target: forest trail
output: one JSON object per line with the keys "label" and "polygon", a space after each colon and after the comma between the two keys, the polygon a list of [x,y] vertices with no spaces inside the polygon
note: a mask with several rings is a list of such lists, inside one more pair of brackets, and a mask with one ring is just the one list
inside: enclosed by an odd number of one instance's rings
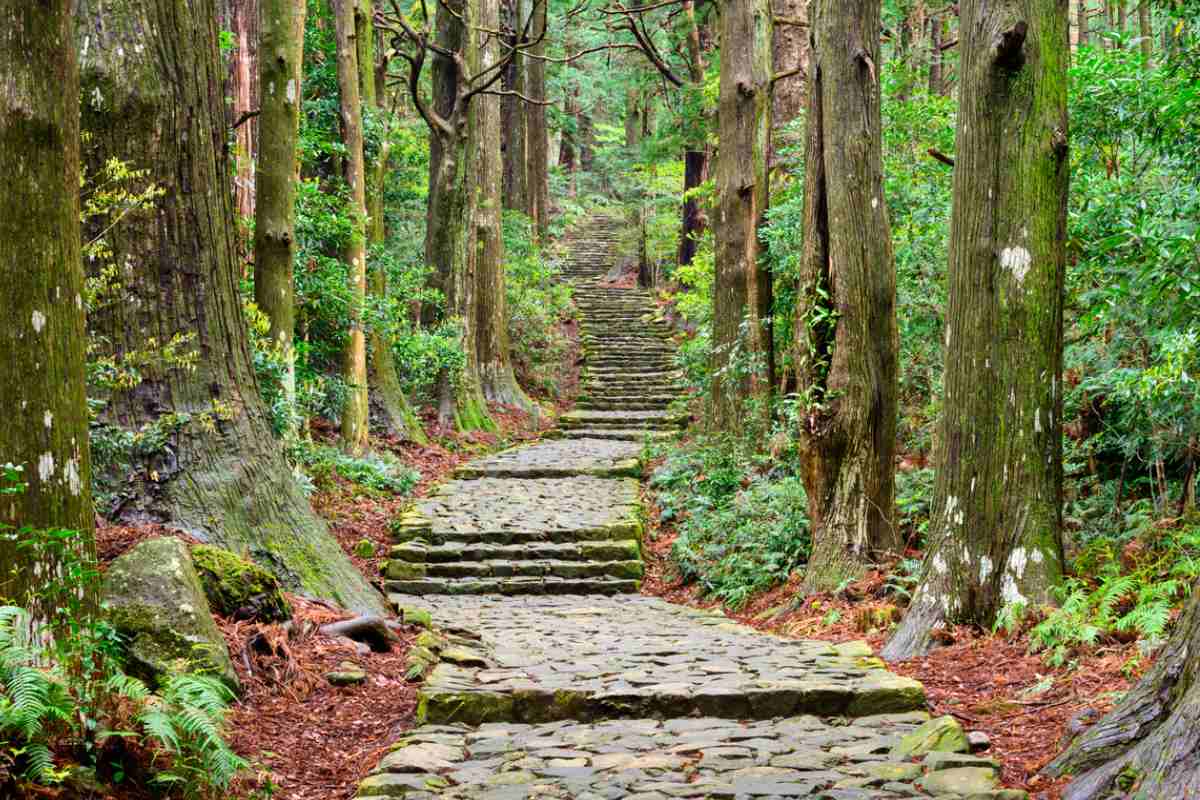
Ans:
{"label": "forest trail", "polygon": [[[637,594],[642,572],[638,457],[645,437],[665,434],[685,421],[666,410],[674,387],[668,327],[653,318],[653,299],[643,290],[606,285],[603,280],[612,261],[616,222],[601,220],[574,232],[568,274],[575,283],[584,334],[585,392],[576,410],[564,416],[561,437],[476,460],[402,519],[387,570],[388,599],[404,614],[423,609],[446,638],[425,640],[441,657],[420,691],[417,726],[359,787],[359,797],[458,798],[593,798],[762,797],[893,798],[923,796],[1021,797],[996,793],[993,762],[964,756],[931,765],[915,764],[900,751],[902,737],[928,720],[922,685],[887,671],[865,643],[833,644],[768,636],[713,612],[691,609]],[[983,795],[963,791],[963,768]]]}

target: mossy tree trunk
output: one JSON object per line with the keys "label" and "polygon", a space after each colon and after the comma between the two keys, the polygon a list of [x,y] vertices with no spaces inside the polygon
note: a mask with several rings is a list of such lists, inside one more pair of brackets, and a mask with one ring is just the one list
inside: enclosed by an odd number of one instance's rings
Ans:
{"label": "mossy tree trunk", "polygon": [[[503,208],[529,213],[528,181],[530,168],[528,159],[527,130],[528,115],[520,95],[526,95],[527,73],[525,60],[519,52],[510,60],[502,82],[502,90],[515,93],[502,98],[502,123],[501,130],[503,150]],[[516,48],[520,46],[529,12],[529,0],[505,0],[504,7],[505,28],[514,32],[506,40],[507,47]]]}
{"label": "mossy tree trunk", "polygon": [[990,626],[1001,607],[1016,603],[1036,605],[1048,602],[1061,572],[1063,296],[1068,178],[1066,84],[1070,35],[1065,8],[1056,0],[1009,0],[987,3],[963,3],[960,110],[958,115],[945,342],[945,387],[936,458],[938,469],[924,573],[905,617],[883,654],[893,660],[927,652],[933,627],[959,623]]}
{"label": "mossy tree trunk", "polygon": [[342,377],[348,389],[342,410],[341,433],[343,447],[350,453],[361,453],[367,448],[369,429],[369,401],[366,359],[365,320],[367,257],[366,226],[367,221],[366,194],[367,179],[364,158],[363,121],[358,58],[359,38],[356,33],[356,0],[334,0],[335,27],[340,113],[343,141],[346,151],[343,167],[348,193],[346,215],[350,222],[350,233],[343,247],[342,258],[346,265],[349,301],[347,334],[343,354]]}
{"label": "mossy tree trunk", "polygon": [[805,591],[825,591],[860,573],[880,552],[897,549],[898,541],[893,525],[893,480],[898,381],[898,337],[895,310],[895,270],[887,208],[883,195],[880,101],[880,0],[822,1],[813,4],[806,153],[804,240],[797,297],[795,340],[798,390],[807,408],[799,436],[814,546],[804,581]]}
{"label": "mossy tree trunk", "polygon": [[713,378],[710,400],[710,424],[717,430],[737,430],[746,420],[746,401],[752,394],[763,406],[758,413],[768,413],[773,367],[770,275],[762,258],[758,232],[768,204],[768,159],[771,123],[771,13],[768,0],[732,0],[722,7],[720,26],[721,65],[719,115],[721,149],[717,165],[718,220],[713,229],[716,237],[713,335]]}
{"label": "mossy tree trunk", "polygon": [[1064,800],[1088,800],[1118,796],[1146,800],[1196,797],[1200,792],[1200,775],[1195,756],[1200,747],[1200,587],[1195,587],[1187,608],[1150,670],[1107,715],[1075,739],[1045,770],[1052,776],[1076,775],[1063,793]]}
{"label": "mossy tree trunk", "polygon": [[[426,442],[424,430],[401,385],[390,338],[378,324],[367,325],[368,369],[367,383],[369,404],[374,406],[377,423],[385,432],[409,441]],[[377,55],[373,3],[369,0],[355,0],[355,39],[361,106],[364,110],[370,109],[381,115],[387,115],[386,81],[379,81],[377,67],[381,59]],[[364,164],[366,179],[366,239],[369,250],[385,245],[387,232],[384,201],[386,172],[390,155],[390,119],[386,119],[382,138],[374,158]],[[381,263],[368,263],[367,293],[381,304],[387,298],[388,284],[386,271]]]}
{"label": "mossy tree trunk", "polygon": [[[0,305],[6,317],[0,331],[0,405],[11,417],[0,429],[0,464],[20,467],[24,492],[7,494],[13,487],[0,483],[0,534],[7,528],[68,529],[80,532],[73,545],[82,559],[94,560],[88,421],[84,376],[85,333],[79,213],[79,82],[74,48],[72,3],[67,0],[33,3],[22,0],[1,0],[0,5],[0,173],[12,178],[0,198]],[[27,607],[35,619],[44,619],[54,608],[55,598],[37,599],[37,593],[60,567],[51,554],[35,554],[0,535],[0,598]]]}
{"label": "mossy tree trunk", "polygon": [[261,0],[259,78],[260,91],[259,150],[256,164],[255,237],[255,302],[270,320],[269,339],[279,350],[285,362],[284,392],[290,406],[294,404],[296,395],[294,341],[295,316],[294,263],[298,130],[302,92],[303,35],[306,10],[305,0]]}
{"label": "mossy tree trunk", "polygon": [[527,203],[528,215],[533,219],[539,240],[545,241],[549,228],[549,135],[544,102],[547,98],[546,63],[543,59],[546,51],[549,0],[531,0],[532,25],[529,26],[531,39],[528,57],[523,60],[527,63],[527,86],[530,98],[537,102],[525,104],[528,170],[527,187]]}
{"label": "mossy tree trunk", "polygon": [[156,520],[250,557],[280,577],[288,588],[333,600],[351,609],[382,613],[383,601],[359,574],[304,498],[269,428],[267,411],[257,389],[237,286],[235,227],[214,0],[88,0],[82,2],[78,30],[87,164],[94,168],[115,157],[143,170],[165,192],[152,211],[131,214],[106,235],[127,299],[93,316],[91,325],[116,354],[162,347],[177,335],[191,337],[183,347],[197,352],[193,370],[170,364],[150,365],[140,386],[112,397],[105,417],[130,429],[156,422],[166,434],[165,446],[141,457],[118,517],[128,521]]}
{"label": "mossy tree trunk", "polygon": [[[500,142],[501,112],[500,96],[482,93],[472,100],[471,165],[473,200],[473,264],[471,268],[476,280],[476,329],[477,367],[481,389],[487,400],[533,412],[536,407],[517,383],[510,356],[501,213],[503,170]],[[501,54],[498,38],[482,31],[499,30],[500,16],[499,0],[475,0],[478,4],[476,25],[481,31],[477,33],[478,73],[498,68]]]}

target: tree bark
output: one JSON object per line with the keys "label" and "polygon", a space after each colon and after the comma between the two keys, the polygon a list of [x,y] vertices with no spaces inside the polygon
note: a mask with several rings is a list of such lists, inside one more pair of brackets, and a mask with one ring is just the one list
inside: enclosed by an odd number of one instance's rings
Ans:
{"label": "tree bark", "polygon": [[1153,65],[1153,33],[1150,0],[1139,0],[1138,7],[1138,12],[1140,47],[1143,59],[1143,70],[1150,70]]}
{"label": "tree bark", "polygon": [[[525,104],[528,169],[528,215],[533,219],[539,240],[544,241],[548,235],[550,202],[549,193],[549,139],[545,104],[539,103]],[[527,86],[531,99],[544,102],[547,96],[546,75],[546,63],[542,58],[546,51],[545,33],[548,23],[548,0],[533,0],[531,12],[534,16],[534,23],[531,27],[531,35],[537,43],[530,48],[530,56],[527,60]]]}
{"label": "tree bark", "polygon": [[806,591],[825,591],[858,574],[880,553],[897,549],[899,542],[892,522],[898,379],[898,336],[895,312],[895,267],[887,208],[883,193],[880,94],[880,0],[820,0],[814,6],[806,163],[805,230],[796,312],[797,381],[808,408],[799,438],[814,546],[803,585]]}
{"label": "tree bark", "polygon": [[[681,211],[681,229],[677,261],[681,266],[692,263],[706,226],[706,220],[699,201],[692,193],[709,179],[710,155],[707,142],[701,140],[689,143],[684,153],[684,176],[683,191],[684,199]],[[686,33],[686,45],[689,86],[689,91],[702,92],[706,68],[704,58],[703,37],[695,12],[693,0],[683,0],[681,6],[687,26]]]}
{"label": "tree bark", "polygon": [[340,110],[343,140],[347,153],[343,164],[344,176],[349,192],[346,212],[352,229],[343,248],[342,258],[346,265],[350,301],[347,336],[343,354],[342,376],[349,389],[342,409],[341,434],[343,447],[350,453],[361,453],[367,448],[369,428],[369,409],[364,318],[366,295],[367,254],[366,243],[367,229],[366,187],[367,179],[364,158],[363,125],[358,48],[370,46],[356,35],[356,8],[360,0],[334,0],[335,29]]}
{"label": "tree bark", "polygon": [[929,650],[932,629],[948,622],[990,626],[1003,605],[1048,603],[1061,574],[1061,455],[1063,304],[1068,177],[1066,92],[1069,43],[1068,18],[1057,0],[1011,0],[987,4],[976,0],[963,4],[962,81],[957,132],[945,347],[945,388],[936,459],[938,469],[926,561],[910,609],[883,654],[890,659],[906,658]]}
{"label": "tree bark", "polygon": [[[772,89],[772,124],[774,131],[772,142],[772,163],[781,146],[800,142],[800,134],[794,134],[786,139],[785,127],[802,113],[806,100],[806,86],[808,29],[795,24],[781,23],[773,26],[772,69],[777,76],[799,69],[801,71],[775,82]],[[774,16],[794,22],[807,21],[808,0],[773,0],[772,4]]]}
{"label": "tree bark", "polygon": [[270,321],[269,339],[279,350],[285,362],[284,392],[290,408],[294,408],[296,394],[294,344],[295,313],[294,270],[298,128],[300,115],[304,25],[306,9],[304,0],[261,0],[260,51],[267,57],[258,59],[261,113],[258,118],[261,145],[256,163],[255,240],[255,303]]}
{"label": "tree bark", "polygon": [[[88,419],[84,380],[85,336],[80,230],[79,82],[73,35],[74,21],[69,0],[35,3],[24,0],[0,0],[0,173],[13,178],[0,196],[0,305],[7,318],[0,331],[0,404],[13,418],[0,427],[0,463],[20,467],[24,492],[0,495],[0,533],[8,528],[69,529],[80,535],[70,543],[79,557],[94,562]],[[50,553],[35,554],[0,535],[0,596],[27,608],[35,620],[44,620],[54,613],[57,598],[38,595],[52,574],[62,575],[60,562]],[[16,488],[0,483],[0,492]]]}
{"label": "tree bark", "polygon": [[1087,0],[1078,0],[1077,13],[1077,42],[1080,47],[1088,45],[1090,36],[1088,6]]}
{"label": "tree bark", "polygon": [[[426,438],[421,423],[403,391],[390,340],[378,326],[372,325],[367,332],[368,373],[366,379],[368,403],[375,407],[377,424],[386,432],[408,441],[425,442]],[[386,81],[378,80],[375,28],[373,22],[373,4],[371,0],[356,0],[355,15],[355,38],[361,105],[362,109],[374,109],[379,115],[386,115]],[[390,152],[389,136],[385,131],[374,159],[364,165],[366,177],[367,243],[371,250],[385,245],[387,235],[384,200],[386,173]],[[372,269],[368,263],[367,278],[367,293],[381,303],[387,299],[387,275],[381,264]],[[384,121],[390,132],[391,119]]]}
{"label": "tree bark", "polygon": [[[527,114],[524,101],[516,96],[505,96],[502,100],[502,122],[501,129],[503,155],[503,190],[504,208],[527,213],[530,209],[530,199],[527,188],[530,169],[527,146]],[[528,0],[505,0],[505,8],[508,25],[515,33],[507,38],[508,46],[516,48],[522,44],[522,33],[529,13]],[[521,53],[517,53],[510,61],[505,73],[502,89],[523,95],[527,95],[526,65]]]}
{"label": "tree bark", "polygon": [[769,201],[767,160],[770,146],[771,114],[771,13],[768,0],[731,0],[722,9],[720,28],[721,62],[719,116],[721,150],[717,165],[718,221],[714,228],[716,243],[713,334],[713,383],[711,391],[710,423],[715,430],[738,430],[746,421],[746,402],[751,394],[764,404],[759,413],[768,413],[773,367],[770,276],[761,257],[758,233]]}
{"label": "tree bark", "polygon": [[[258,68],[260,0],[234,0],[231,4],[231,25],[236,43],[232,65],[231,89],[233,98],[232,111],[235,122],[260,107],[255,78]],[[236,176],[234,182],[235,204],[239,218],[250,219],[255,218],[256,187],[255,183],[258,140],[256,120],[248,119],[235,129],[235,155]]]}
{"label": "tree bark", "polygon": [[154,422],[164,430],[167,445],[142,457],[119,518],[125,521],[158,521],[251,557],[280,577],[290,589],[327,598],[364,613],[382,613],[383,601],[355,569],[301,493],[269,428],[266,408],[258,394],[237,287],[234,211],[213,0],[87,0],[82,6],[79,26],[84,128],[89,134],[85,158],[93,168],[114,157],[149,171],[150,177],[165,193],[153,211],[131,214],[106,235],[128,300],[93,316],[90,324],[116,354],[165,344],[177,334],[189,335],[198,359],[193,370],[171,365],[151,366],[140,386],[112,397],[105,418],[130,429]]}
{"label": "tree bark", "polygon": [[[535,412],[537,408],[517,383],[510,356],[505,280],[501,209],[502,201],[502,156],[500,146],[501,111],[500,98],[494,95],[479,95],[472,100],[472,163],[469,171],[473,178],[474,240],[472,271],[476,280],[476,346],[479,380],[484,397],[489,401]],[[501,59],[499,44],[493,35],[477,33],[478,71],[488,73]],[[499,29],[499,0],[477,0],[477,28],[488,30]]]}
{"label": "tree bark", "polygon": [[944,78],[943,73],[944,57],[942,48],[944,35],[944,21],[942,12],[929,17],[930,33],[929,94],[934,95],[944,94]]}
{"label": "tree bark", "polygon": [[1194,590],[1185,612],[1148,673],[1129,691],[1112,711],[1078,737],[1045,769],[1051,776],[1076,775],[1063,794],[1065,800],[1087,800],[1117,796],[1146,800],[1193,797],[1200,793],[1200,771],[1196,770],[1195,755],[1200,746],[1200,639],[1200,591]]}

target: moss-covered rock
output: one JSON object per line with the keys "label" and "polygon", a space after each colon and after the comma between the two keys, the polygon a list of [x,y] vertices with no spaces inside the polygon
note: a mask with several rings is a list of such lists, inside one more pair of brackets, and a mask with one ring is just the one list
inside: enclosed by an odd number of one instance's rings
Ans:
{"label": "moss-covered rock", "polygon": [[211,609],[222,616],[269,622],[283,621],[291,617],[292,611],[283,594],[281,585],[275,576],[256,564],[222,548],[208,545],[198,545],[192,548],[192,558]]}
{"label": "moss-covered rock", "polygon": [[144,541],[111,563],[104,577],[102,598],[109,620],[125,640],[126,667],[131,672],[155,685],[169,675],[196,672],[216,675],[236,690],[238,683],[225,642],[212,617],[207,599],[187,545],[172,536]]}
{"label": "moss-covered rock", "polygon": [[961,753],[969,753],[969,746],[966,735],[957,721],[952,716],[946,715],[928,721],[902,737],[899,743],[890,751],[893,758],[906,758],[925,755],[932,752]]}

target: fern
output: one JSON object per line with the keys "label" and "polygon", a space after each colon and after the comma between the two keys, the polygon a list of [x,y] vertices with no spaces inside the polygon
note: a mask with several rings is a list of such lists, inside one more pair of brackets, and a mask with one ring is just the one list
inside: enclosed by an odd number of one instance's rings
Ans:
{"label": "fern", "polygon": [[155,775],[154,782],[161,785],[181,787],[186,796],[201,796],[207,791],[224,789],[248,764],[231,750],[222,735],[225,712],[234,694],[217,679],[208,676],[180,675],[168,680],[157,700],[151,703],[138,718],[148,737],[163,751],[172,757],[171,767]]}

